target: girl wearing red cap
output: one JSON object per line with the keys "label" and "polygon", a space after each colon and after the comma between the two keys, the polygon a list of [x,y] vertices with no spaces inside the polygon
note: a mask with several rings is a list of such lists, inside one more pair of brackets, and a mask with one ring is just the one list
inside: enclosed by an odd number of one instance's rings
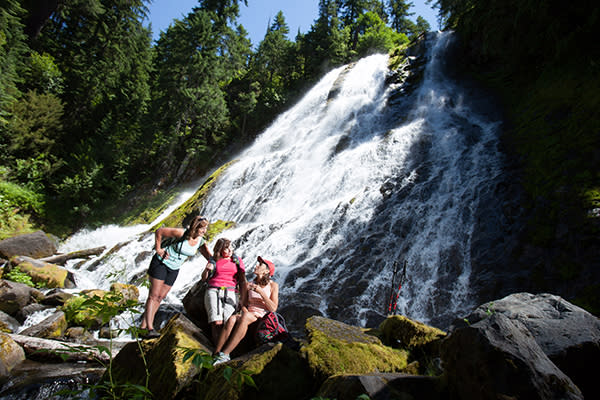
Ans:
{"label": "girl wearing red cap", "polygon": [[274,265],[271,261],[258,257],[256,266],[254,270],[255,277],[254,281],[247,284],[247,288],[246,305],[242,307],[242,315],[233,316],[228,320],[225,328],[219,338],[215,351],[217,358],[214,364],[229,361],[231,352],[246,335],[249,325],[261,318],[268,312],[276,312],[278,305],[278,295],[279,285],[270,279],[274,273]]}

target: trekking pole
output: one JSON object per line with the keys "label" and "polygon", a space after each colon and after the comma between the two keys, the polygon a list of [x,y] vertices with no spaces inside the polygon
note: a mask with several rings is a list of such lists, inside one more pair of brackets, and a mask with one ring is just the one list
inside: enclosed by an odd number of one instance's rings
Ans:
{"label": "trekking pole", "polygon": [[394,302],[393,306],[392,315],[395,315],[396,305],[397,307],[397,301],[399,297],[400,291],[402,287],[403,281],[405,280],[406,276],[406,267],[407,263],[405,259],[404,263],[403,270],[402,274],[400,278],[400,281],[397,292]]}
{"label": "trekking pole", "polygon": [[387,309],[388,315],[391,311],[394,291],[395,285],[395,279],[397,271],[397,261],[395,261],[393,265],[393,270],[392,283],[391,283],[389,299],[388,304],[388,311]]}

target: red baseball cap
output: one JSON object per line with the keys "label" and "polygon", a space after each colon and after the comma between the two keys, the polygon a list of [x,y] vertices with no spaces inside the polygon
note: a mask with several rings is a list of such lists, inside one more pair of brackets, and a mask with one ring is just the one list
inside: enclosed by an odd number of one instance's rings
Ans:
{"label": "red baseball cap", "polygon": [[275,267],[273,263],[271,261],[263,259],[262,257],[258,256],[257,258],[258,262],[262,263],[268,266],[268,267],[270,271],[270,276],[272,276],[274,275]]}

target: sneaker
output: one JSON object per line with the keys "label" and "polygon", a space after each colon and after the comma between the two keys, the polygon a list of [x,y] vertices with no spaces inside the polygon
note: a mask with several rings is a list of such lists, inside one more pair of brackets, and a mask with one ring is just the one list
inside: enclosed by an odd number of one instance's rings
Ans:
{"label": "sneaker", "polygon": [[213,365],[217,365],[222,363],[230,361],[230,357],[229,354],[226,354],[222,352],[219,352],[213,362]]}

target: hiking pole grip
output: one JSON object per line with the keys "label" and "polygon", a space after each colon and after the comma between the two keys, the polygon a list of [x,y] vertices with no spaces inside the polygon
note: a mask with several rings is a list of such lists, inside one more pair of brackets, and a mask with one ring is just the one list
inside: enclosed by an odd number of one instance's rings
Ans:
{"label": "hiking pole grip", "polygon": [[398,261],[396,260],[393,265],[393,272],[389,298],[388,305],[388,311],[387,309],[388,315],[391,311],[392,307],[394,290],[395,286],[395,279],[397,271],[397,267]]}

